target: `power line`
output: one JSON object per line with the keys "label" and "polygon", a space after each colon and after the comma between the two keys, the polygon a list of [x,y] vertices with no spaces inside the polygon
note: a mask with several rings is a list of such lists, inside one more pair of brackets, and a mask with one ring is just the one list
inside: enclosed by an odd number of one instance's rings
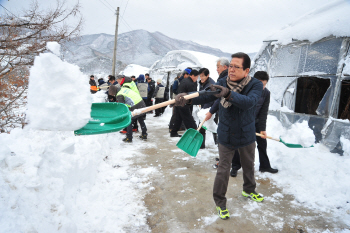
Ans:
{"label": "power line", "polygon": [[18,18],[18,17],[6,8],[1,4],[0,5],[2,7],[7,11],[17,18]]}
{"label": "power line", "polygon": [[116,11],[114,11],[103,2],[100,0],[99,0],[101,3],[114,13]]}
{"label": "power line", "polygon": [[122,16],[124,16],[126,9],[128,5],[129,0],[127,2],[123,13]]}
{"label": "power line", "polygon": [[110,4],[109,3],[107,0],[103,0],[115,11],[117,10]]}
{"label": "power line", "polygon": [[133,30],[122,16],[121,18],[128,27],[132,30]]}

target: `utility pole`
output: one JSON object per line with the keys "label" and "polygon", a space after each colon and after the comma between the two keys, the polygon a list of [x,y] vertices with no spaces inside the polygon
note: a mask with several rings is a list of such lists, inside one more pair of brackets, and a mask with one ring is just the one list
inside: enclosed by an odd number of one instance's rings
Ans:
{"label": "utility pole", "polygon": [[114,47],[113,58],[113,62],[112,75],[115,76],[116,76],[115,69],[116,62],[117,46],[118,30],[119,13],[119,7],[117,7],[116,16],[117,14],[116,21],[115,38]]}

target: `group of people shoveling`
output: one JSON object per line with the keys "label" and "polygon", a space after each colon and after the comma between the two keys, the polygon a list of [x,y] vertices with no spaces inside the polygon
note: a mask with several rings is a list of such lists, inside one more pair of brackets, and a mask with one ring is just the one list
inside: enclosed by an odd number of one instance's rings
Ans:
{"label": "group of people shoveling", "polygon": [[[237,172],[242,166],[244,179],[242,195],[258,202],[264,201],[264,197],[255,191],[256,185],[254,174],[254,167],[256,140],[258,145],[260,164],[259,171],[264,172],[277,173],[278,170],[271,167],[266,151],[266,124],[267,114],[270,98],[270,93],[265,87],[269,78],[267,73],[263,71],[256,72],[252,78],[249,74],[251,62],[249,56],[244,53],[234,53],[230,62],[226,59],[219,59],[216,64],[219,77],[216,83],[209,77],[209,70],[204,68],[198,71],[187,68],[178,80],[176,95],[173,102],[167,101],[175,104],[173,114],[175,121],[170,132],[170,137],[182,137],[178,134],[182,121],[188,129],[197,127],[192,115],[192,105],[200,105],[209,110],[204,121],[209,120],[216,112],[217,134],[213,136],[218,144],[219,158],[213,191],[213,196],[218,214],[221,219],[226,219],[230,217],[227,207],[226,194],[230,175],[233,177],[237,176]],[[140,138],[147,139],[147,130],[144,120],[145,113],[146,104],[142,96],[145,87],[138,88],[134,81],[123,76],[118,76],[116,81],[120,84],[109,88],[110,92],[116,96],[116,101],[126,104],[132,112],[137,112],[132,119],[132,123],[127,128],[127,137],[122,141],[132,142],[132,126],[137,120],[140,124],[142,131]],[[197,81],[199,75],[200,90],[210,90],[215,94],[209,95],[191,95],[191,100],[189,94],[197,91]],[[152,110],[158,109],[156,104]],[[260,137],[256,136],[256,132],[260,133]],[[138,109],[144,111],[134,111]]]}

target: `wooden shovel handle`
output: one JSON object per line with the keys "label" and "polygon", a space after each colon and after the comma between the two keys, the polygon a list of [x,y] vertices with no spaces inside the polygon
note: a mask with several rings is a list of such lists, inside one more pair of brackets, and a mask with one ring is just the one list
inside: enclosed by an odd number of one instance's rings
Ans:
{"label": "wooden shovel handle", "polygon": [[[281,140],[268,136],[265,137],[279,142]],[[256,133],[256,135],[261,137],[265,135],[259,134],[261,133]]]}
{"label": "wooden shovel handle", "polygon": [[200,124],[197,130],[198,131],[199,131],[205,122],[205,118]]}
{"label": "wooden shovel handle", "polygon": [[[153,105],[149,107],[135,110],[132,112],[132,116],[135,116],[146,112],[153,111],[153,110],[167,106],[171,104],[175,104],[175,99],[171,99],[173,100],[166,101],[155,105]],[[184,96],[184,99],[188,100],[191,99],[195,98],[199,96],[199,93],[197,92],[195,93],[194,93]],[[138,110],[140,111],[137,111]]]}

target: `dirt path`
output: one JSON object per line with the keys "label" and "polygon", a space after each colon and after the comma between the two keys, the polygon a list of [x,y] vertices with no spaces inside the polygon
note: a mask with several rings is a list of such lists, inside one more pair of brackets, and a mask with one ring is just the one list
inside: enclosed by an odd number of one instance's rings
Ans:
{"label": "dirt path", "polygon": [[144,199],[146,205],[150,212],[148,223],[153,233],[168,232],[286,232],[322,232],[328,230],[334,233],[347,227],[340,222],[335,222],[330,213],[322,213],[304,208],[301,203],[297,203],[293,196],[284,194],[279,188],[270,183],[269,179],[258,178],[260,173],[256,171],[257,191],[265,196],[264,202],[257,203],[246,198],[241,195],[243,181],[241,169],[236,178],[230,177],[229,188],[226,196],[228,200],[227,207],[230,212],[231,218],[227,220],[222,220],[217,217],[214,202],[212,196],[212,189],[216,171],[212,166],[217,156],[217,148],[213,146],[199,152],[196,158],[191,157],[176,147],[176,143],[179,139],[170,138],[166,127],[155,127],[155,123],[146,125],[152,128],[149,138],[142,151],[146,156],[141,160],[135,157],[133,161],[137,167],[157,167],[159,171],[151,176],[150,180],[154,188]]}

